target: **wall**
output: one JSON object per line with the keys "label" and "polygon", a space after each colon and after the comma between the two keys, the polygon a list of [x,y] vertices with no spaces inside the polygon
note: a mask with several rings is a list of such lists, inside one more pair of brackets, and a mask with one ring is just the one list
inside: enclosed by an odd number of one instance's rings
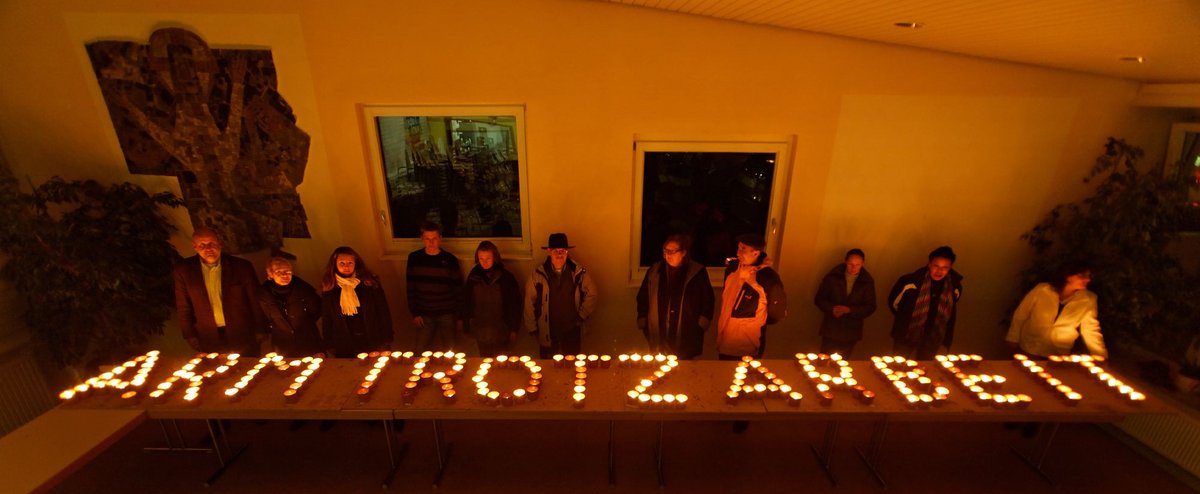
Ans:
{"label": "wall", "polygon": [[[1086,193],[1080,181],[1109,135],[1122,136],[1145,147],[1151,160],[1161,156],[1174,111],[1131,107],[1136,82],[586,1],[517,0],[508,2],[361,1],[330,8],[327,2],[160,1],[150,11],[141,2],[64,0],[59,2],[4,2],[0,9],[0,143],[17,174],[39,181],[53,175],[134,181],[156,190],[178,190],[172,179],[128,175],[82,46],[94,38],[146,40],[154,27],[187,26],[216,47],[270,47],[278,67],[281,91],[312,138],[309,168],[300,191],[314,239],[288,239],[285,249],[300,255],[299,275],[315,280],[330,249],[353,244],[382,275],[393,307],[403,308],[403,263],[380,259],[365,156],[366,140],[359,104],[526,104],[533,244],[541,246],[548,233],[565,230],[579,248],[572,254],[594,274],[601,290],[599,308],[584,347],[595,351],[634,350],[641,340],[633,325],[634,288],[627,281],[633,134],[743,135],[790,134],[796,138],[781,252],[773,253],[791,299],[789,319],[773,329],[769,357],[815,347],[818,315],[810,302],[818,280],[852,245],[865,249],[882,295],[898,275],[923,265],[927,251],[941,244],[952,244],[961,255],[957,267],[966,277],[955,351],[998,351],[1002,331],[998,324],[1015,296],[1015,276],[1031,255],[1017,238],[1053,205]],[[869,320],[862,354],[886,350],[890,315],[882,311]],[[407,347],[412,333],[406,322],[397,341]],[[185,214],[175,212],[182,233],[192,229]],[[513,263],[520,278],[528,274],[532,262]],[[165,345],[180,348],[171,327]],[[176,246],[191,254],[183,233]],[[523,337],[520,348],[532,352],[533,342]],[[264,255],[249,256],[261,267]]]}

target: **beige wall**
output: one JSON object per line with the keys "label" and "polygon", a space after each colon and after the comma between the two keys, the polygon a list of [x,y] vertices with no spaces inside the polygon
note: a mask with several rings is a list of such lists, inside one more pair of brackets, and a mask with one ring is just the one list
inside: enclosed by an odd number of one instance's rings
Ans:
{"label": "beige wall", "polygon": [[[1053,205],[1085,193],[1080,181],[1108,135],[1124,136],[1146,148],[1151,159],[1161,156],[1170,122],[1182,116],[1169,110],[1133,108],[1134,82],[585,1],[432,1],[322,2],[160,1],[149,11],[142,2],[70,1],[2,3],[0,15],[0,143],[18,175],[131,180],[157,190],[179,190],[168,178],[132,176],[127,172],[82,46],[94,38],[145,40],[156,26],[188,26],[214,46],[270,47],[278,65],[280,89],[313,139],[308,171],[300,191],[315,238],[287,240],[286,249],[300,255],[299,274],[314,281],[330,249],[341,244],[354,245],[383,276],[398,319],[403,321],[403,263],[380,260],[358,104],[526,104],[533,243],[539,246],[552,231],[566,231],[579,248],[572,254],[593,272],[601,290],[598,314],[584,347],[594,351],[631,351],[641,341],[633,326],[634,287],[628,286],[633,134],[747,135],[790,134],[796,138],[782,252],[774,253],[791,301],[789,318],[772,330],[770,357],[813,347],[818,316],[810,301],[818,279],[850,246],[864,247],[882,299],[894,278],[921,265],[928,251],[939,244],[952,244],[961,255],[957,268],[967,276],[955,350],[985,352],[997,349],[1002,333],[997,324],[1015,294],[1015,275],[1030,256],[1017,237]],[[887,311],[872,317],[861,355],[886,349]],[[411,330],[403,323],[398,346],[408,346]],[[185,213],[174,213],[184,233],[192,230]],[[514,266],[521,278],[530,271],[529,261]],[[180,234],[181,253],[189,246]]]}

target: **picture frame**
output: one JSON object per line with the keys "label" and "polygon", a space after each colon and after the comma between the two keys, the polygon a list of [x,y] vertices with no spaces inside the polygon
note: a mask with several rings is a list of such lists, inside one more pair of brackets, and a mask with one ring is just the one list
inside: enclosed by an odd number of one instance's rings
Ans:
{"label": "picture frame", "polygon": [[366,137],[374,212],[385,259],[405,259],[408,253],[423,247],[419,226],[430,220],[442,226],[442,248],[462,258],[471,258],[480,240],[491,240],[507,259],[531,259],[529,192],[525,138],[524,105],[362,105],[361,111]]}
{"label": "picture frame", "polygon": [[1190,234],[1200,232],[1200,123],[1177,123],[1172,125],[1164,168],[1166,174],[1177,174],[1190,178],[1191,185],[1188,196],[1189,211],[1182,230]]}

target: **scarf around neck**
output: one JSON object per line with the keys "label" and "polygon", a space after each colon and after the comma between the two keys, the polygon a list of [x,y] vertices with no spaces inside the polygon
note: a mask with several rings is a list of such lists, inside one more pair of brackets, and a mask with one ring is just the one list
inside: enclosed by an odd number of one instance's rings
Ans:
{"label": "scarf around neck", "polygon": [[940,340],[946,329],[954,303],[952,278],[949,272],[943,280],[945,284],[940,293],[936,308],[934,327],[932,333],[928,335],[924,334],[927,320],[930,316],[931,292],[931,286],[934,282],[927,270],[915,303],[906,335],[909,344],[919,344],[923,337]]}
{"label": "scarf around neck", "polygon": [[358,314],[358,309],[361,305],[355,290],[361,281],[355,277],[343,277],[339,275],[334,277],[341,291],[340,294],[340,303],[342,314],[348,316],[352,316]]}

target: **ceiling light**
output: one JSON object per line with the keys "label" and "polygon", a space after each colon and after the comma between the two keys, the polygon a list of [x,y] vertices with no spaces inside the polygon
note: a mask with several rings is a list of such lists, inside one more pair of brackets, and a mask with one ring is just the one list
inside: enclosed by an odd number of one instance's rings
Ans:
{"label": "ceiling light", "polygon": [[897,27],[909,29],[918,29],[923,27],[924,23],[920,22],[910,21],[904,21],[900,22],[895,22],[893,25]]}
{"label": "ceiling light", "polygon": [[1130,62],[1139,64],[1144,63],[1144,57],[1140,56],[1122,56],[1117,60],[1124,62]]}

